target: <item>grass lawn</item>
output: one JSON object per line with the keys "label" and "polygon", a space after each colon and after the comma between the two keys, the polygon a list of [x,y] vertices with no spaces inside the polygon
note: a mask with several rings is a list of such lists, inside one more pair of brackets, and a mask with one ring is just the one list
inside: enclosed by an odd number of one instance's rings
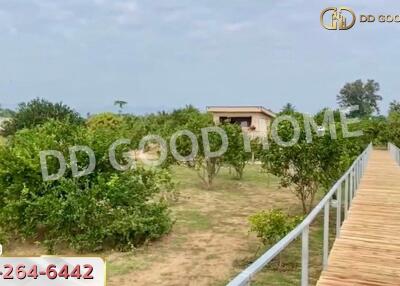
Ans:
{"label": "grass lawn", "polygon": [[6,140],[7,139],[1,136],[0,137],[0,145],[1,145],[5,144]]}
{"label": "grass lawn", "polygon": [[[211,285],[222,286],[252,262],[264,251],[255,235],[249,232],[248,217],[256,212],[272,208],[280,208],[293,214],[301,214],[300,204],[292,192],[278,188],[278,178],[263,173],[259,165],[247,166],[242,180],[235,180],[227,167],[222,169],[211,190],[205,190],[195,171],[182,167],[173,167],[173,174],[180,192],[179,200],[171,206],[172,215],[176,221],[170,234],[157,241],[150,243],[131,252],[125,253],[114,251],[92,255],[105,257],[107,261],[108,286],[155,285],[171,286],[184,285]],[[283,263],[279,269],[276,262],[257,275],[252,285],[299,285],[301,240],[293,242],[283,255]],[[311,285],[315,284],[320,272],[322,256],[322,220],[320,219],[310,230]],[[19,245],[7,249],[6,256],[37,256],[46,252],[37,246],[27,245]],[[65,252],[59,255],[67,255],[72,253]]]}
{"label": "grass lawn", "polygon": [[[279,208],[292,213],[301,214],[300,204],[292,193],[286,190],[278,189],[278,179],[262,172],[259,166],[253,165],[246,168],[243,180],[234,180],[228,168],[222,169],[211,190],[205,190],[195,172],[189,169],[177,166],[173,171],[180,190],[180,200],[171,207],[176,221],[172,231],[168,236],[143,248],[139,249],[134,253],[124,254],[115,253],[108,256],[109,268],[109,285],[115,286],[142,285],[224,285],[234,276],[241,271],[261,254],[263,250],[254,234],[249,234],[248,216],[264,209]],[[293,242],[283,255],[283,263],[279,270],[275,262],[258,276],[252,285],[299,285],[301,258],[300,260],[301,240]],[[315,283],[320,273],[322,257],[322,220],[312,227],[310,240],[311,250],[311,285]]]}

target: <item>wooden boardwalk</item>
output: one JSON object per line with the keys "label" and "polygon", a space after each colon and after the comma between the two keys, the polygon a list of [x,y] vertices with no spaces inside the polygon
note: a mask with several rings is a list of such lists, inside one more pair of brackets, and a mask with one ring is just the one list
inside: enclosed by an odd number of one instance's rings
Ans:
{"label": "wooden boardwalk", "polygon": [[369,163],[356,195],[349,210],[348,217],[343,224],[340,235],[336,240],[331,251],[327,268],[322,274],[317,284],[319,286],[359,286],[381,286],[400,285],[400,168],[390,156],[389,152],[374,150],[371,155]]}

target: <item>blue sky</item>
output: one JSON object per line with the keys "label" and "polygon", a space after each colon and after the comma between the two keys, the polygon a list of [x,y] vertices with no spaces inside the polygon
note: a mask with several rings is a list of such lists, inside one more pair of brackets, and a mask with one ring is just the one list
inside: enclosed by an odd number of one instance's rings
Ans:
{"label": "blue sky", "polygon": [[399,72],[400,23],[357,24],[350,31],[329,31],[322,28],[319,22],[320,11],[326,7],[344,5],[353,8],[356,13],[389,14],[400,14],[400,1],[332,1],[310,0],[273,1],[263,0],[151,0],[0,0],[0,104],[7,107],[15,107],[17,103],[37,97],[43,97],[53,101],[62,101],[83,113],[114,110],[113,101],[119,99],[129,101],[128,112],[144,113],[192,104],[203,109],[208,105],[262,105],[277,111],[288,101],[303,112],[314,112],[325,106],[336,107],[336,95],[345,82],[371,78],[379,81],[384,99],[381,111],[386,112],[388,102],[399,98],[400,85]]}

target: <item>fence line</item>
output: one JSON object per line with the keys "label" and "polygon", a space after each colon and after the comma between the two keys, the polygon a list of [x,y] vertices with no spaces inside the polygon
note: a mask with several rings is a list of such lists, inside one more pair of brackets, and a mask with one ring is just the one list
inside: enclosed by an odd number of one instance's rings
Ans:
{"label": "fence line", "polygon": [[392,143],[389,143],[388,145],[388,149],[393,158],[397,163],[398,164],[400,165],[400,150],[397,146]]}
{"label": "fence line", "polygon": [[[355,195],[368,162],[369,156],[372,150],[372,144],[370,144],[340,179],[334,185],[326,195],[299,225],[242,272],[231,281],[227,286],[246,286],[250,285],[252,278],[293,241],[301,235],[302,239],[301,270],[301,286],[308,286],[309,276],[309,226],[324,208],[323,244],[323,270],[327,267],[329,252],[329,213],[330,203],[334,194],[336,194],[337,203],[336,222],[336,237],[340,236],[342,205],[342,200],[344,201],[344,218],[347,218],[347,213],[352,200]],[[344,190],[344,198],[342,199],[342,193]]]}

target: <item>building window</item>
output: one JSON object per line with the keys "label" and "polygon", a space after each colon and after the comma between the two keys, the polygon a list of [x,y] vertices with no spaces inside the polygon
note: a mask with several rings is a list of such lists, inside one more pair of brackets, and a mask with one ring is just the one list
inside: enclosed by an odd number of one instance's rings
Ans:
{"label": "building window", "polygon": [[227,123],[237,124],[241,126],[246,128],[251,126],[252,117],[220,117],[219,119],[220,123]]}

